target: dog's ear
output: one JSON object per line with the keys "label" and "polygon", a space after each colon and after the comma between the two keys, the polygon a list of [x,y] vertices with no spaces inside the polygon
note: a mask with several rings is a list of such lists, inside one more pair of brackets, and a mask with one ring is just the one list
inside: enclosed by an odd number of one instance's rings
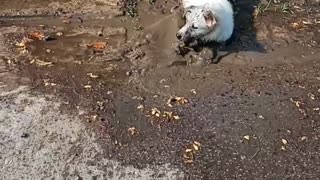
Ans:
{"label": "dog's ear", "polygon": [[211,11],[209,7],[210,6],[207,2],[204,7],[203,10],[202,10],[205,21],[208,27],[208,28],[212,29],[210,28],[214,28],[215,24],[216,26],[217,21],[215,16],[212,11]]}
{"label": "dog's ear", "polygon": [[185,9],[183,14],[183,18],[186,18],[186,15],[192,11],[190,10],[196,7],[194,6],[189,6],[189,7]]}

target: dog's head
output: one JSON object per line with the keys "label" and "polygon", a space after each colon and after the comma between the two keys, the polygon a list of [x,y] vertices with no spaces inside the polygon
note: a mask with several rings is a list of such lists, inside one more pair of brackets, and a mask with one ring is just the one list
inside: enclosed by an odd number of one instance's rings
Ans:
{"label": "dog's head", "polygon": [[217,20],[214,14],[209,8],[208,4],[206,4],[206,5],[202,7],[196,6],[190,6],[189,8],[185,9],[184,16],[186,24],[178,31],[176,35],[178,39],[186,43],[187,44],[201,38],[202,37],[208,34],[214,29],[217,24]]}

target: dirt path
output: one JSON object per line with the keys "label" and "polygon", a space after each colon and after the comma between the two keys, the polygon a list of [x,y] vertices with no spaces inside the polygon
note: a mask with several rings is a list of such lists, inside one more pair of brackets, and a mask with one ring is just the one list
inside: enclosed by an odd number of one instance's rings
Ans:
{"label": "dirt path", "polygon": [[317,179],[320,175],[320,122],[319,96],[320,90],[319,56],[320,30],[319,2],[296,1],[272,3],[256,1],[244,2],[235,0],[236,39],[226,50],[233,53],[217,64],[204,66],[188,65],[189,57],[179,57],[174,53],[175,33],[178,28],[177,18],[168,12],[175,2],[171,1],[151,1],[147,2],[123,1],[92,0],[83,2],[78,0],[54,1],[4,1],[0,8],[0,112],[0,147],[1,179],[285,179]]}

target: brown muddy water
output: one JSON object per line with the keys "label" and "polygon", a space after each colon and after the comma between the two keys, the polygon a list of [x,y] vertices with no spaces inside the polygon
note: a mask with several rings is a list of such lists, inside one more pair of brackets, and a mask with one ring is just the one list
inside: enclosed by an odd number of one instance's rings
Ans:
{"label": "brown muddy water", "polygon": [[[319,175],[319,103],[319,36],[319,25],[312,20],[320,17],[318,6],[307,4],[295,4],[289,7],[298,6],[306,11],[292,8],[295,13],[283,13],[279,11],[268,11],[256,17],[252,15],[259,1],[235,1],[236,17],[236,40],[224,50],[233,52],[222,59],[220,63],[203,66],[174,62],[186,62],[190,60],[189,56],[182,57],[176,54],[174,49],[176,42],[175,34],[181,24],[181,17],[169,13],[176,1],[156,1],[155,5],[140,0],[137,8],[138,16],[134,17],[121,16],[122,12],[116,8],[117,1],[97,0],[82,1],[72,0],[67,1],[1,1],[0,34],[0,49],[1,69],[11,74],[1,76],[1,82],[9,84],[25,84],[31,87],[30,94],[52,95],[62,101],[61,112],[79,116],[77,120],[94,133],[104,158],[115,160],[125,166],[130,165],[140,169],[153,165],[169,164],[183,172],[185,179],[316,179]],[[27,33],[39,31],[52,38],[46,41],[35,40],[27,44],[25,49],[16,46]],[[194,152],[193,163],[185,157],[186,149],[194,148],[194,141],[200,142],[200,150]],[[176,96],[186,98],[189,102],[180,104],[171,101],[172,106],[167,103],[169,99]],[[102,43],[105,48],[97,49],[87,47],[98,42]],[[158,174],[150,178],[157,179],[165,175]],[[281,4],[274,3],[273,9],[280,8]],[[288,144],[283,144],[282,139],[286,139]]]}

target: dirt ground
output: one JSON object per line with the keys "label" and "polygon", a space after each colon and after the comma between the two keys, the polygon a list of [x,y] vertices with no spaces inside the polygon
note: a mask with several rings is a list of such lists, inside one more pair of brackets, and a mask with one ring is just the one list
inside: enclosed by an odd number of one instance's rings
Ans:
{"label": "dirt ground", "polygon": [[175,34],[179,26],[179,18],[169,12],[177,1],[93,0],[84,1],[76,0],[2,0],[0,8],[0,147],[0,179],[147,179],[188,179],[192,180],[205,179],[320,179],[320,71],[320,2],[316,0],[232,1],[235,11],[235,39],[232,44],[224,49],[223,53],[231,52],[217,64],[201,65],[192,63],[189,56],[181,57],[174,52],[176,40]]}

